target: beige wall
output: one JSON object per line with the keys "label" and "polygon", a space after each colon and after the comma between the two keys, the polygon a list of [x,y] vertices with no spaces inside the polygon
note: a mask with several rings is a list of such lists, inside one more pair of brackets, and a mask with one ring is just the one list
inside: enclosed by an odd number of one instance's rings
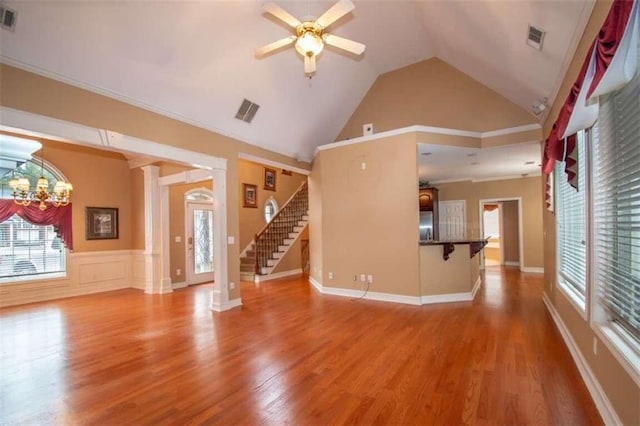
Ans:
{"label": "beige wall", "polygon": [[540,187],[541,177],[527,177],[523,178],[480,182],[467,181],[463,182],[445,183],[435,185],[439,190],[439,201],[458,200],[465,200],[467,213],[467,235],[471,238],[481,238],[479,227],[479,201],[493,199],[522,198],[523,222],[523,257],[524,261],[523,268],[543,268],[542,208],[542,193]]}
{"label": "beige wall", "polygon": [[[173,119],[82,89],[6,65],[0,64],[0,104],[7,107],[101,129],[106,129],[123,134],[160,143],[227,159],[227,228],[229,236],[239,237],[239,186],[237,157],[240,152],[245,153],[300,168],[309,169],[310,165],[270,151]],[[239,283],[239,244],[228,245],[228,264],[229,282]],[[240,285],[229,291],[230,299],[240,298]]]}
{"label": "beige wall", "polygon": [[[359,144],[321,151],[316,158],[310,180],[311,218],[310,240],[312,245],[311,258],[311,275],[325,286],[352,289],[360,289],[360,283],[352,280],[354,274],[372,274],[375,280],[369,291],[415,296],[419,296],[418,219],[418,195],[415,135],[403,135]],[[327,279],[330,272],[335,276],[333,280]],[[362,163],[366,163],[366,169],[362,171]]]}
{"label": "beige wall", "polygon": [[[39,138],[44,148],[42,156],[62,173],[73,185],[72,200],[73,230],[74,252],[80,252],[132,249],[132,207],[131,176],[127,161],[122,155],[90,148],[66,144]],[[119,238],[106,240],[86,240],[85,235],[85,207],[111,207],[118,208]],[[36,152],[37,156],[42,152]]]}
{"label": "beige wall", "polygon": [[[567,328],[588,366],[592,370],[615,411],[624,425],[640,425],[640,388],[594,332],[588,321],[584,320],[567,298],[556,286],[556,231],[555,216],[544,209],[544,228],[545,238],[544,242],[545,264],[545,292]],[[595,4],[593,12],[573,59],[565,76],[556,100],[550,109],[550,113],[544,127],[544,134],[548,135],[552,125],[575,80],[590,46],[605,19],[612,2],[599,0]],[[598,341],[597,356],[592,349],[594,339]]]}
{"label": "beige wall", "polygon": [[309,205],[310,215],[308,228],[309,236],[309,247],[310,267],[309,274],[310,278],[320,283],[323,283],[323,272],[322,268],[324,263],[323,250],[323,209],[322,194],[323,190],[322,181],[323,168],[322,153],[315,157],[312,166],[312,171],[308,178],[309,192]]}
{"label": "beige wall", "polygon": [[518,224],[519,220],[518,213],[518,205],[517,201],[504,201],[502,204],[501,216],[502,222],[502,228],[501,243],[503,244],[504,262],[519,262],[519,229]]}
{"label": "beige wall", "polygon": [[[273,191],[264,189],[264,170],[265,166],[252,162],[238,159],[239,189],[240,208],[239,213],[240,224],[239,245],[240,252],[244,249],[255,236],[266,224],[264,216],[264,206],[266,201],[271,197],[275,199],[280,209],[284,205],[306,179],[306,176],[293,172],[291,176],[281,174],[282,169],[276,169],[276,191]],[[253,184],[257,186],[257,208],[242,207],[242,183]]]}
{"label": "beige wall", "polygon": [[362,136],[362,125],[372,122],[375,133],[414,125],[423,125],[482,132],[525,125],[537,122],[536,118],[528,112],[460,71],[437,58],[432,58],[379,76],[336,139],[341,140]]}
{"label": "beige wall", "polygon": [[422,296],[437,295],[460,293],[470,293],[479,276],[479,256],[477,255],[470,259],[469,254],[470,246],[467,244],[456,244],[455,249],[449,256],[449,260],[443,261],[442,257],[443,249],[442,245],[434,245],[420,246],[419,250],[420,262],[420,288]]}

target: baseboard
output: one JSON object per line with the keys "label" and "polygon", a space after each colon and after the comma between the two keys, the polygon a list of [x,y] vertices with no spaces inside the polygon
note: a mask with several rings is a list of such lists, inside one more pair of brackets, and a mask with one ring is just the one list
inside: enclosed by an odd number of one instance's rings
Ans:
{"label": "baseboard", "polygon": [[482,277],[478,276],[471,293],[471,300],[474,300],[477,293],[477,292],[481,286],[482,283],[481,278]]}
{"label": "baseboard", "polygon": [[294,275],[300,275],[303,271],[301,267],[297,269],[274,273],[266,275],[258,275],[256,274],[254,279],[256,283],[282,278]]}
{"label": "baseboard", "polygon": [[472,292],[467,293],[456,293],[436,295],[424,296],[420,296],[420,301],[422,305],[429,304],[446,303],[472,301],[473,297]]}
{"label": "baseboard", "polygon": [[529,273],[538,273],[543,274],[544,272],[544,268],[542,267],[524,267],[524,266],[520,268],[521,273],[522,272]]}
{"label": "baseboard", "polygon": [[518,267],[520,266],[520,262],[516,261],[505,261],[504,264],[504,266],[513,266]]}
{"label": "baseboard", "polygon": [[172,283],[171,286],[173,290],[180,289],[188,287],[187,283],[183,281],[184,282]]}
{"label": "baseboard", "polygon": [[308,280],[312,285],[315,289],[317,291],[320,293],[322,293],[323,287],[317,280],[310,276],[309,276]]}
{"label": "baseboard", "polygon": [[602,388],[600,384],[587,363],[566,326],[545,292],[543,295],[543,301],[565,343],[568,348],[584,382],[598,410],[606,425],[621,425],[622,423]]}
{"label": "baseboard", "polygon": [[323,286],[321,292],[324,294],[360,299],[359,298],[370,300],[416,305],[421,305],[420,297],[376,292],[367,291],[365,295],[365,291],[359,290],[347,289]]}
{"label": "baseboard", "polygon": [[211,309],[217,312],[221,312],[229,310],[238,307],[242,306],[242,303],[241,298],[237,298],[226,302],[224,302],[218,305],[212,305]]}

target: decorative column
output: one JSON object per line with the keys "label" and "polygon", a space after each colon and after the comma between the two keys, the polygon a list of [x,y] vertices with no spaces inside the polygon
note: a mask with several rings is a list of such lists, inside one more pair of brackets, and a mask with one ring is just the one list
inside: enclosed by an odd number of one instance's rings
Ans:
{"label": "decorative column", "polygon": [[[166,293],[172,291],[170,278],[163,278],[162,245],[162,220],[169,220],[163,213],[163,205],[169,202],[165,192],[165,197],[162,197],[161,187],[159,181],[159,167],[150,165],[142,167],[144,178],[144,198],[145,228],[145,248],[144,252],[145,262],[145,293],[151,294],[158,293]],[[168,212],[168,203],[165,210]],[[167,199],[163,202],[162,198]]]}
{"label": "decorative column", "polygon": [[224,311],[240,305],[240,302],[234,303],[229,301],[228,274],[228,258],[227,235],[226,169],[214,169],[211,174],[213,181],[214,213],[214,278],[215,282],[211,304],[211,309],[215,311]]}

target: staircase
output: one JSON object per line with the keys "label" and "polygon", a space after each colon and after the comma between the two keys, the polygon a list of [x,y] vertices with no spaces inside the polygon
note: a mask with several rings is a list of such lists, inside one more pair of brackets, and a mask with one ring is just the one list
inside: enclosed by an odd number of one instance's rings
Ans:
{"label": "staircase", "polygon": [[258,279],[262,280],[268,277],[308,224],[308,186],[305,181],[286,203],[255,237],[241,256],[240,261],[241,279],[253,281]]}

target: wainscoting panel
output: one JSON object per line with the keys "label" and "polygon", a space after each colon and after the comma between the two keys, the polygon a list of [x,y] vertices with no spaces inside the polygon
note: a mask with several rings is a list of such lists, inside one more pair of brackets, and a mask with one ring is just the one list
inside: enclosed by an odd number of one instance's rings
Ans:
{"label": "wainscoting panel", "polygon": [[94,293],[132,287],[144,288],[144,284],[141,287],[136,287],[137,282],[134,278],[134,260],[142,259],[142,277],[138,278],[140,282],[144,283],[144,260],[143,255],[138,256],[138,251],[130,250],[117,250],[93,252],[71,253],[67,255],[67,276],[50,276],[40,279],[18,280],[11,282],[0,283],[0,307],[15,305]]}

